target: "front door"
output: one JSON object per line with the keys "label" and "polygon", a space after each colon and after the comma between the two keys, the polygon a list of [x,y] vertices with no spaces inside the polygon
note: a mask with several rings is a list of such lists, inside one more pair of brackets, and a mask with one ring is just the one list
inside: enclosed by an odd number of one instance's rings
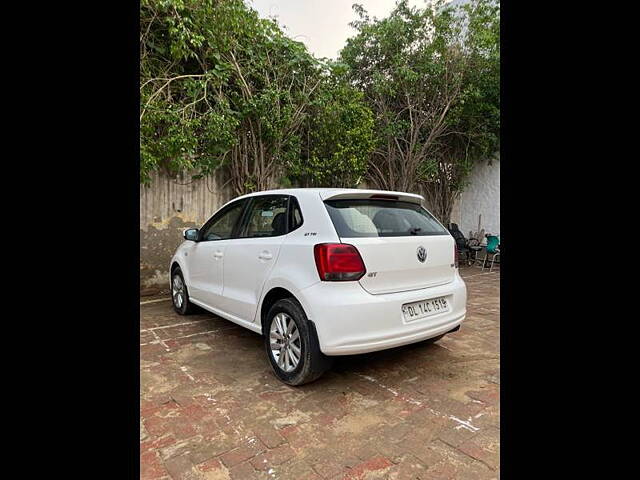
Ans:
{"label": "front door", "polygon": [[200,231],[198,240],[187,253],[188,274],[189,280],[188,284],[190,296],[196,300],[215,308],[220,308],[220,302],[223,290],[223,283],[224,259],[226,250],[237,230],[242,213],[247,200],[243,199],[229,205],[217,213],[204,225]]}
{"label": "front door", "polygon": [[288,195],[265,195],[252,197],[240,231],[239,237],[228,243],[225,250],[224,269],[223,310],[245,321],[253,322],[264,285],[277,259],[287,231],[287,213]]}

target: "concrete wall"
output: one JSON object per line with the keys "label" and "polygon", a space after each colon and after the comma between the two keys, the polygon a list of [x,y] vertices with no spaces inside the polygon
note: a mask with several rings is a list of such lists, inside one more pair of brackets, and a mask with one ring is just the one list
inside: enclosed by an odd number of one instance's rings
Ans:
{"label": "concrete wall", "polygon": [[478,231],[478,216],[481,215],[481,227],[487,233],[500,234],[500,159],[495,159],[490,165],[487,161],[476,164],[471,174],[470,183],[460,196],[454,207],[452,215],[452,221],[457,224],[467,238],[470,231]]}
{"label": "concrete wall", "polygon": [[[191,181],[187,175],[172,179],[160,173],[154,173],[148,186],[140,185],[140,277],[143,294],[157,293],[159,289],[166,289],[169,283],[168,264],[177,246],[183,241],[182,232],[185,228],[199,227],[220,207],[232,198],[232,192],[228,187],[222,188],[225,180],[221,173],[199,180]],[[482,228],[491,233],[499,233],[500,229],[500,171],[499,160],[495,160],[491,166],[486,163],[477,164],[472,173],[470,184],[455,204],[452,213],[452,221],[458,224],[463,233],[468,236],[470,230],[477,231],[478,214],[482,214]]]}
{"label": "concrete wall", "polygon": [[182,232],[185,228],[201,226],[218,208],[231,199],[231,190],[222,187],[224,180],[220,174],[215,175],[195,181],[190,181],[189,177],[180,176],[174,180],[156,172],[152,177],[150,185],[140,185],[140,277],[142,291],[148,293],[155,293],[158,287],[167,288],[169,280],[168,263],[178,245],[183,241]]}

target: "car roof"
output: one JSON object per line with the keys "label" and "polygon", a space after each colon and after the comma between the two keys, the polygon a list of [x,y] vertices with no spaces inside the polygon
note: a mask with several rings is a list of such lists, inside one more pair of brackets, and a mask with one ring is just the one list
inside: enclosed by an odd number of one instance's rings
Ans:
{"label": "car roof", "polygon": [[414,203],[420,203],[425,199],[420,195],[412,193],[392,191],[369,189],[337,188],[287,188],[283,189],[276,189],[254,192],[238,197],[233,200],[255,196],[273,194],[301,196],[314,196],[319,195],[322,200],[342,198],[342,199],[351,198],[369,198],[373,195],[390,195],[397,196],[399,200],[408,201]]}

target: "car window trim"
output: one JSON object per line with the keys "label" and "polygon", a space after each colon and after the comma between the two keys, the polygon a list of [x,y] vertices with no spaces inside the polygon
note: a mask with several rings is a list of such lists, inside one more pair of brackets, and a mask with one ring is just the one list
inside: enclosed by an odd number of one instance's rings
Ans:
{"label": "car window trim", "polygon": [[[287,234],[300,228],[304,223],[304,218],[300,204],[298,200],[294,195],[290,195],[289,198],[288,210],[287,219]],[[300,213],[301,222],[297,227],[293,228],[295,224],[294,212],[296,205]]]}
{"label": "car window trim", "polygon": [[242,226],[244,219],[248,212],[252,202],[253,197],[245,198],[246,202],[240,215],[234,226],[231,239],[236,239],[241,238],[240,235]]}
{"label": "car window trim", "polygon": [[244,232],[248,225],[249,214],[253,205],[254,199],[262,197],[258,195],[259,196],[253,196],[248,198],[247,205],[240,219],[240,222],[238,226],[237,237],[238,239],[243,238],[249,238],[242,236]]}

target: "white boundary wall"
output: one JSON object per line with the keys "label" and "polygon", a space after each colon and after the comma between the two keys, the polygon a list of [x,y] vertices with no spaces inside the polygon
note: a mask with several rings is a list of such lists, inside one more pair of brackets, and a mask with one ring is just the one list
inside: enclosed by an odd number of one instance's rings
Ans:
{"label": "white boundary wall", "polygon": [[485,161],[475,165],[470,178],[470,182],[457,201],[452,213],[452,222],[457,223],[464,236],[468,237],[470,231],[478,231],[478,216],[481,215],[481,227],[488,233],[499,235],[500,231],[500,159],[494,159],[491,164]]}

